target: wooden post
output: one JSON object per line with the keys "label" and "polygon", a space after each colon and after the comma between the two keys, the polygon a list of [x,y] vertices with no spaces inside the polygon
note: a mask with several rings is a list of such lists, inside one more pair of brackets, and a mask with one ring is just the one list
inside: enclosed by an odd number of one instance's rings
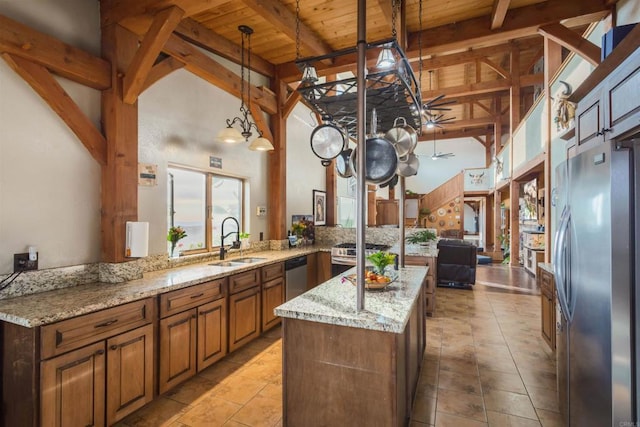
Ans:
{"label": "wooden post", "polygon": [[325,186],[326,190],[326,226],[335,226],[336,222],[337,215],[336,208],[336,181],[335,160],[325,169],[325,178],[326,182]]}
{"label": "wooden post", "polygon": [[519,234],[519,205],[520,183],[512,179],[510,183],[510,246],[510,266],[517,266],[519,262],[519,245],[520,241]]}
{"label": "wooden post", "polygon": [[268,192],[269,219],[268,221],[269,239],[278,240],[286,239],[287,222],[285,217],[286,215],[286,117],[283,116],[283,110],[287,97],[287,85],[276,76],[274,84],[274,92],[276,93],[277,105],[277,113],[271,116],[271,124],[274,141],[273,139],[274,150],[269,152],[268,157],[268,173],[270,181]]}
{"label": "wooden post", "polygon": [[[494,234],[493,238],[494,242],[494,246],[493,250],[495,254],[497,252],[500,253],[501,249],[500,234],[502,233],[501,226],[501,191],[497,190],[494,193],[494,228]],[[502,259],[502,257],[499,258]]]}
{"label": "wooden post", "polygon": [[[111,62],[112,87],[102,92],[102,117],[107,146],[106,165],[102,167],[101,212],[101,261],[114,263],[125,261],[125,221],[136,221],[138,212],[137,196],[138,184],[137,180],[138,156],[138,103],[126,104],[123,100],[123,76],[138,48],[138,37],[117,24],[111,24],[102,28],[102,51],[104,58]],[[101,5],[103,12],[108,6],[108,1],[102,1]]]}
{"label": "wooden post", "polygon": [[[511,214],[510,229],[510,265],[517,265],[519,252],[519,203],[518,199],[519,191],[519,184],[513,180],[513,172],[514,168],[513,161],[513,155],[514,151],[513,142],[513,135],[521,119],[520,88],[520,51],[515,45],[510,52],[510,70],[512,78],[512,85],[510,91],[510,136],[511,144],[509,152],[510,158],[509,166],[511,170],[509,176],[511,177],[510,206]],[[513,190],[514,188],[518,189],[514,194]]]}

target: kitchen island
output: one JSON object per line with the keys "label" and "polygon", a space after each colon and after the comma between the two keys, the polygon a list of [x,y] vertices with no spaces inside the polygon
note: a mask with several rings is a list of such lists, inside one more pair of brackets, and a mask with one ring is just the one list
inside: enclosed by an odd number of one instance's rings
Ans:
{"label": "kitchen island", "polygon": [[[408,267],[399,269],[397,279],[382,291],[367,291],[365,297],[365,310],[356,312],[356,287],[338,276],[275,309],[275,313],[283,319],[283,422],[285,426],[367,425],[372,426],[403,426],[408,424],[425,346],[423,287],[428,273],[428,267]],[[345,274],[356,273],[354,268]]]}

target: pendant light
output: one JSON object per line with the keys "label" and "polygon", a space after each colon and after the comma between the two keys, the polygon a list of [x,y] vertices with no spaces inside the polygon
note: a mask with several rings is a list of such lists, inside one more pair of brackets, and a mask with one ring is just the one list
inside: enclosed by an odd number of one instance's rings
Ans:
{"label": "pendant light", "polygon": [[[217,142],[230,143],[238,143],[243,141],[248,142],[249,138],[253,135],[252,128],[258,133],[258,138],[249,145],[249,149],[256,151],[268,151],[274,149],[270,141],[263,137],[262,133],[251,119],[251,115],[246,102],[250,102],[251,80],[250,60],[251,56],[251,34],[253,34],[253,29],[245,25],[241,25],[237,28],[241,33],[241,102],[240,111],[241,115],[226,120],[227,127],[221,130],[216,137]],[[245,102],[245,39],[247,43],[247,101]],[[240,126],[241,131],[234,127],[236,124]]]}
{"label": "pendant light", "polygon": [[[313,84],[318,81],[318,77],[316,68],[308,62],[304,64],[301,81],[301,84],[306,85]],[[296,61],[300,59],[300,1],[296,0],[296,29],[295,27],[296,35]]]}
{"label": "pendant light", "polygon": [[[376,68],[390,68],[396,65],[396,60],[394,56],[390,45],[386,44],[388,45],[384,45],[378,56],[376,64]],[[397,38],[396,27],[396,0],[392,0],[392,36],[395,41]]]}

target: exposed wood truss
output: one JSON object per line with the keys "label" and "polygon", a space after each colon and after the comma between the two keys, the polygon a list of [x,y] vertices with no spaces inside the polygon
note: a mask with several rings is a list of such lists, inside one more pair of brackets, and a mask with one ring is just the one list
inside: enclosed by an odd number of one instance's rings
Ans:
{"label": "exposed wood truss", "polygon": [[[440,94],[443,94],[449,97],[458,97],[509,90],[513,84],[511,79],[503,79],[499,80],[489,81],[478,83],[473,83],[459,86],[443,88],[429,91],[423,91],[423,96],[425,99],[432,98]],[[543,73],[530,75],[521,76],[518,80],[521,86],[528,86],[543,83]]]}
{"label": "exposed wood truss", "polygon": [[109,88],[111,84],[110,67],[108,62],[85,51],[62,42],[55,38],[35,30],[27,26],[12,20],[0,14],[0,53],[8,53],[23,58],[41,65],[61,76],[95,89],[102,90]]}
{"label": "exposed wood truss", "polygon": [[94,158],[102,165],[106,165],[106,141],[101,133],[76,104],[45,67],[20,57],[5,53],[1,55],[15,72],[19,74],[44,100],[72,130]]}
{"label": "exposed wood truss", "polygon": [[506,14],[510,4],[510,0],[494,0],[491,16],[491,29],[493,30],[502,27],[506,16]]}
{"label": "exposed wood truss", "polygon": [[150,71],[140,91],[143,92],[149,87],[169,74],[178,69],[183,68],[185,64],[173,57],[167,57],[156,64]]}
{"label": "exposed wood truss", "polygon": [[558,23],[554,24],[550,24],[539,28],[539,33],[579,55],[596,67],[600,63],[600,48],[588,40],[582,37],[578,34],[564,26]]}

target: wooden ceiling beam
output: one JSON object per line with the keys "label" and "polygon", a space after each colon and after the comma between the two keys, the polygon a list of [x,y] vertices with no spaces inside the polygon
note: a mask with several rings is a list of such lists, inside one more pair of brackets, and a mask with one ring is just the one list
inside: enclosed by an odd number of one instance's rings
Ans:
{"label": "wooden ceiling beam", "polygon": [[141,92],[148,75],[153,66],[155,61],[169,37],[182,18],[184,11],[176,6],[161,10],[155,17],[149,30],[143,39],[136,53],[127,70],[123,80],[123,101],[128,104],[132,104],[136,102]]}
{"label": "wooden ceiling beam", "polygon": [[409,38],[408,57],[417,56],[418,45],[416,40],[421,36],[430,43],[423,47],[423,54],[434,54],[465,50],[470,47],[503,43],[506,41],[535,35],[539,27],[543,25],[560,22],[566,19],[587,16],[591,18],[609,11],[601,0],[549,0],[544,2],[508,10],[503,26],[499,29],[491,30],[491,16],[488,15],[463,21],[423,30],[421,34],[413,33]]}
{"label": "wooden ceiling beam", "polygon": [[491,15],[491,29],[494,30],[502,27],[510,4],[511,0],[494,0]]}
{"label": "wooden ceiling beam", "polygon": [[[175,30],[175,32],[195,45],[227,59],[237,64],[241,64],[241,46],[238,45],[215,33],[203,25],[190,18],[182,20]],[[252,52],[250,56],[251,68],[252,70],[270,78],[273,78],[275,74],[275,69],[274,65]]]}
{"label": "wooden ceiling beam", "polygon": [[[133,1],[129,0],[100,0],[104,5],[101,9],[101,25],[104,26],[114,23],[120,23],[127,28],[130,26],[140,28],[140,23],[135,21],[144,21],[143,25],[148,25],[148,15],[145,19],[144,14],[154,15],[161,10],[171,6],[176,6],[183,10],[186,17],[215,8],[229,1],[230,0],[137,0]],[[137,30],[133,32],[140,34]]]}
{"label": "wooden ceiling beam", "polygon": [[[260,15],[266,20],[274,25],[280,31],[286,35],[292,40],[295,41],[297,37],[296,32],[296,15],[278,0],[241,0],[245,5]],[[308,26],[301,21],[299,24],[301,46],[308,50],[307,55],[302,56],[320,56],[333,52],[332,47]]]}
{"label": "wooden ceiling beam", "polygon": [[[442,94],[451,98],[472,95],[476,95],[508,90],[512,87],[512,79],[501,79],[499,80],[489,81],[436,89],[438,90],[423,91],[422,94],[423,99],[430,99]],[[528,75],[520,76],[519,82],[521,86],[530,86],[543,83],[543,73],[532,75]]]}
{"label": "wooden ceiling beam", "polygon": [[[187,70],[233,95],[240,98],[240,89],[242,83],[240,77],[225,67],[203,53],[183,39],[176,35],[172,35],[164,46],[163,51],[184,63]],[[275,97],[270,91],[265,91],[252,85],[251,88],[251,98],[248,102],[254,102],[260,106],[263,110],[269,114],[276,114],[277,110],[277,105]]]}
{"label": "wooden ceiling beam", "polygon": [[[474,128],[476,129],[447,130],[446,129],[437,131],[435,132],[437,141],[448,139],[469,138],[486,135],[488,131],[486,128]],[[424,132],[418,139],[419,142],[433,142],[433,132]]]}
{"label": "wooden ceiling beam", "polygon": [[263,137],[267,139],[271,142],[274,141],[273,135],[269,126],[263,115],[262,108],[254,102],[250,101],[248,106],[252,117],[256,126]]}
{"label": "wooden ceiling beam", "polygon": [[106,166],[107,150],[106,140],[102,134],[77,105],[47,69],[43,66],[14,55],[3,52],[2,56],[9,66],[28,83],[57,114],[67,125],[98,163]]}
{"label": "wooden ceiling beam", "polygon": [[[496,64],[488,58],[482,58],[478,60],[480,61],[478,62],[483,63],[496,72],[496,73],[504,78],[509,78],[511,77],[511,73],[507,71],[503,68],[500,66]],[[515,74],[518,75],[518,73]]]}
{"label": "wooden ceiling beam", "polygon": [[599,47],[568,28],[558,23],[543,26],[538,29],[538,32],[545,37],[557,43],[575,53],[579,55],[593,65],[596,66],[600,64],[601,51]]}
{"label": "wooden ceiling beam", "polygon": [[111,67],[108,61],[92,55],[85,51],[62,42],[55,38],[35,30],[0,14],[0,53],[8,53],[42,65],[54,73],[81,84],[100,90],[111,88]]}

